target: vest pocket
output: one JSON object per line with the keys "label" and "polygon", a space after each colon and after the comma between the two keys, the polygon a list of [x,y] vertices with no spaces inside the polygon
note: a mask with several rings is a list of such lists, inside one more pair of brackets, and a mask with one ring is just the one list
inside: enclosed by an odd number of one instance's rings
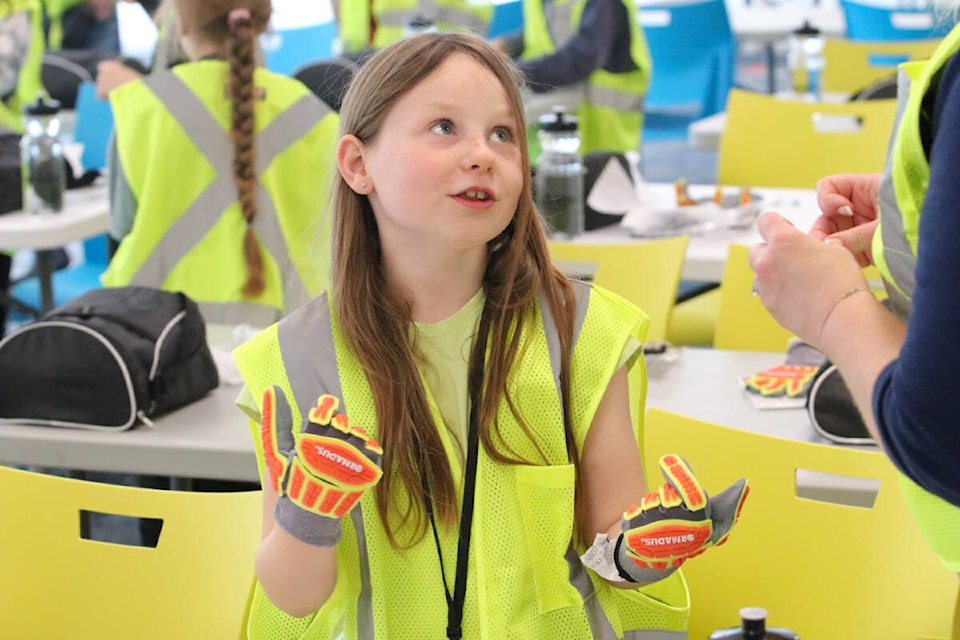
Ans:
{"label": "vest pocket", "polygon": [[573,464],[553,466],[516,466],[517,492],[523,526],[523,534],[533,566],[535,589],[539,612],[543,614],[561,608],[584,605],[580,594],[570,582],[570,571],[565,555],[572,540],[574,504],[575,474]]}

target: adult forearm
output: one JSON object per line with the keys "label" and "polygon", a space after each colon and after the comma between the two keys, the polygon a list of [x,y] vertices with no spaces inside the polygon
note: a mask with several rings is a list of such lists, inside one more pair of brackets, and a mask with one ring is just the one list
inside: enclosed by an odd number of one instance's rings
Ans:
{"label": "adult forearm", "polygon": [[872,406],[873,391],[878,378],[885,367],[898,356],[906,335],[906,325],[892,314],[869,293],[858,293],[840,301],[825,320],[821,333],[821,348],[838,367],[871,434],[882,447]]}

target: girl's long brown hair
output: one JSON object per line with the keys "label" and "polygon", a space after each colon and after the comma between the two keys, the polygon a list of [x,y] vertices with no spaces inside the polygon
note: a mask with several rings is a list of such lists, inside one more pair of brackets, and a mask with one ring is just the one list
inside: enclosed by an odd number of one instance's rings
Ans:
{"label": "girl's long brown hair", "polygon": [[257,178],[255,168],[255,125],[254,106],[257,98],[254,77],[256,65],[256,37],[266,29],[271,16],[270,0],[179,0],[176,4],[178,13],[204,41],[220,44],[229,66],[229,94],[232,105],[232,124],[231,135],[234,147],[233,172],[242,214],[246,223],[243,250],[248,274],[242,292],[246,298],[255,298],[265,290],[264,266],[261,249],[252,225],[257,215],[256,198]]}
{"label": "girl's long brown hair", "polygon": [[[421,472],[426,479],[436,519],[449,527],[458,523],[458,505],[452,473],[417,370],[410,337],[411,310],[406,300],[389,286],[385,274],[376,222],[368,197],[355,193],[338,174],[333,184],[333,252],[332,281],[334,309],[345,340],[365,370],[375,398],[379,439],[384,449],[384,475],[376,491],[377,506],[393,546],[401,547],[417,543],[428,528]],[[544,231],[532,199],[527,146],[521,142],[523,187],[515,215],[506,230],[488,244],[489,258],[483,280],[485,306],[479,331],[488,337],[490,356],[484,371],[484,390],[479,408],[480,438],[486,452],[501,463],[529,464],[505,445],[495,418],[503,398],[535,447],[539,447],[506,392],[510,371],[521,347],[521,326],[535,311],[542,293],[558,326],[562,353],[560,374],[568,455],[579,472],[569,409],[570,360],[573,326],[573,293],[568,281],[550,262]],[[391,105],[454,54],[466,54],[488,68],[499,79],[509,99],[522,141],[525,122],[520,92],[521,76],[507,58],[481,39],[466,34],[426,34],[398,42],[372,56],[352,82],[341,108],[341,135],[352,134],[369,145],[374,142]],[[397,534],[407,529],[402,541]]]}

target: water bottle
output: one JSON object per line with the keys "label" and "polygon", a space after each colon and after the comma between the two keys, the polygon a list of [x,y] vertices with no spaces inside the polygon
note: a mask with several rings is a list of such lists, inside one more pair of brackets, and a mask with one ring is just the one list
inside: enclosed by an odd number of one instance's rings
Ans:
{"label": "water bottle", "polygon": [[23,202],[23,210],[31,214],[54,213],[62,211],[66,177],[62,145],[59,137],[60,129],[59,113],[60,103],[54,100],[46,100],[39,93],[36,102],[23,106],[24,133],[20,141],[21,156]]}
{"label": "water bottle", "polygon": [[825,41],[819,30],[805,21],[803,26],[793,32],[791,36],[788,57],[788,62],[793,83],[793,91],[797,94],[815,100],[821,100],[821,79],[825,61],[823,55]]}
{"label": "water bottle", "polygon": [[783,628],[766,628],[767,610],[757,607],[748,607],[740,610],[741,622],[740,626],[715,631],[709,636],[709,640],[799,640],[799,636],[791,630]]}
{"label": "water bottle", "polygon": [[552,112],[541,116],[538,122],[538,138],[541,150],[536,167],[534,186],[535,201],[551,237],[559,239],[570,239],[584,232],[584,166],[579,151],[580,142],[576,118],[564,112],[563,108],[555,108]]}

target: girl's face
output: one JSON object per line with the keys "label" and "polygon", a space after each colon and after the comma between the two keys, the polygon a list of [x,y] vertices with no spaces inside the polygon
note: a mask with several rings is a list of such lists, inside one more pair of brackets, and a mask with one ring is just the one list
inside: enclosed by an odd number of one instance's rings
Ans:
{"label": "girl's face", "polygon": [[377,137],[364,149],[363,158],[369,182],[369,196],[378,225],[382,245],[386,253],[451,251],[485,254],[486,243],[502,232],[514,216],[523,184],[520,144],[526,143],[502,86],[490,70],[466,54],[455,54],[394,103],[387,114]]}

